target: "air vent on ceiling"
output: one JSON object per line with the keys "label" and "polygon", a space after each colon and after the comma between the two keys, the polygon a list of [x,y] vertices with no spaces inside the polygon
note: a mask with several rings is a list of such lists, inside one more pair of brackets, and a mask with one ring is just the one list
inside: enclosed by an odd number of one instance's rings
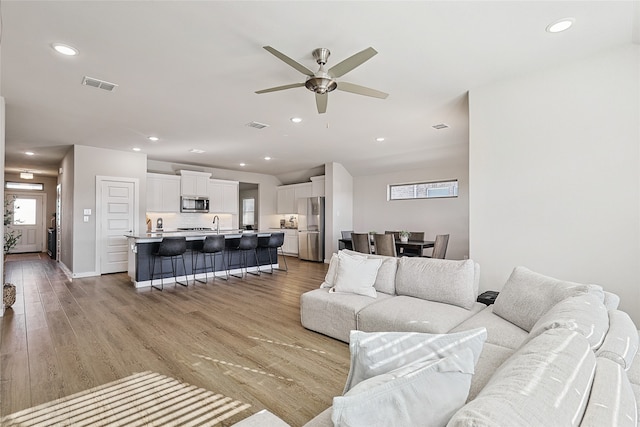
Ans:
{"label": "air vent on ceiling", "polygon": [[449,125],[442,123],[434,125],[431,127],[438,130],[449,128]]}
{"label": "air vent on ceiling", "polygon": [[112,83],[94,78],[89,77],[84,75],[82,82],[83,85],[98,88],[111,92],[119,85]]}
{"label": "air vent on ceiling", "polygon": [[262,129],[267,127],[270,125],[262,123],[253,121],[248,123],[247,122],[246,126],[258,129]]}

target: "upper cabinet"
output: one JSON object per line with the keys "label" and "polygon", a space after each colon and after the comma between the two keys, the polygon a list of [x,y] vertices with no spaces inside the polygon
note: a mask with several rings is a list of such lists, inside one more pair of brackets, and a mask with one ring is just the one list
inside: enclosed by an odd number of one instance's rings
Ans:
{"label": "upper cabinet", "polygon": [[180,171],[181,177],[181,196],[204,197],[209,197],[208,189],[209,179],[211,175],[210,173],[206,173],[193,171],[182,170]]}
{"label": "upper cabinet", "polygon": [[147,212],[180,212],[180,202],[181,180],[180,176],[149,173],[147,175]]}
{"label": "upper cabinet", "polygon": [[238,193],[239,183],[236,181],[231,181],[212,179],[209,182],[209,188],[208,195],[210,202],[209,209],[210,213],[223,213],[238,214],[239,208]]}
{"label": "upper cabinet", "polygon": [[312,192],[311,196],[315,197],[318,196],[325,196],[325,176],[315,176],[310,178],[312,182],[311,187],[312,185]]}
{"label": "upper cabinet", "polygon": [[312,197],[312,183],[304,183],[302,184],[296,184],[281,186],[277,187],[277,214],[293,214],[297,212],[297,201],[299,198]]}

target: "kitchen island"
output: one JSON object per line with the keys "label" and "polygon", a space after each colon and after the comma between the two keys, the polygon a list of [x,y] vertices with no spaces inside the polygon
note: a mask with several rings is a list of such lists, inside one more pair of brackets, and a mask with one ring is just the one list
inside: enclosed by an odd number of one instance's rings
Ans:
{"label": "kitchen island", "polygon": [[[195,255],[199,255],[196,278],[205,278],[203,255],[199,252],[207,235],[216,234],[214,230],[198,230],[196,231],[159,231],[134,235],[125,235],[128,239],[128,274],[136,288],[147,287],[151,286],[151,270],[154,259],[153,253],[157,251],[163,237],[170,237],[185,236],[187,243],[187,250],[184,254],[186,273],[181,262],[177,262],[177,269],[178,281],[188,280],[192,284],[194,279],[192,266]],[[237,245],[237,241],[241,238],[242,232],[236,231],[220,231],[219,234],[224,235],[226,240],[226,246],[224,257],[231,274],[240,273],[240,252],[231,248]],[[262,268],[269,268],[270,264],[269,251],[271,251],[271,259],[275,261],[274,268],[278,268],[277,259],[277,252],[275,248],[259,248],[257,249],[258,261]],[[168,258],[163,260],[164,284],[175,282],[171,269],[171,262]],[[215,276],[225,276],[221,252],[215,255]],[[248,256],[248,271],[254,271],[259,270],[254,257]],[[154,280],[160,281],[159,266],[161,261],[157,259]],[[269,237],[272,232],[265,232],[257,231],[258,237]],[[210,277],[212,272],[210,262],[207,261],[207,271]]]}

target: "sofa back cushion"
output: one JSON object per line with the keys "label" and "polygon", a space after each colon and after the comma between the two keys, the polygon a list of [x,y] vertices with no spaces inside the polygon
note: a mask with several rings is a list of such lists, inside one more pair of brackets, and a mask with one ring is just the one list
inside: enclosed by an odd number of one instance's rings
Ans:
{"label": "sofa back cushion", "polygon": [[606,357],[617,363],[625,370],[629,370],[639,347],[639,340],[638,329],[627,313],[619,310],[611,310],[608,312],[609,318],[609,330],[602,345],[596,353],[597,356]]}
{"label": "sofa back cushion", "polygon": [[608,358],[598,357],[596,361],[596,371],[588,403],[580,427],[600,427],[605,426],[628,427],[636,427],[638,418],[634,393],[626,373],[621,366]]}
{"label": "sofa back cushion", "polygon": [[597,295],[591,294],[585,294],[567,298],[559,302],[543,315],[535,324],[532,328],[525,342],[534,338],[549,329],[560,328],[564,328],[577,331],[583,335],[589,342],[593,351],[597,350],[602,344],[609,328],[609,316],[606,308]]}
{"label": "sofa back cushion", "polygon": [[475,268],[473,260],[464,260],[460,261],[424,258],[418,257],[401,257],[398,263],[398,269],[396,277],[396,294],[405,295],[432,301],[450,304],[469,309],[474,305],[476,298],[475,286],[476,282],[474,276]]}
{"label": "sofa back cushion", "polygon": [[382,260],[374,285],[376,291],[392,295],[396,295],[396,288],[395,283],[398,264],[398,259],[394,257],[360,253],[344,249],[339,252],[343,254],[353,256],[364,256],[368,259],[378,259]]}
{"label": "sofa back cushion", "polygon": [[590,286],[556,279],[533,272],[524,267],[516,267],[498,295],[494,305],[493,312],[497,315],[529,332],[540,317],[560,301],[568,297],[584,294],[590,291]]}
{"label": "sofa back cushion", "polygon": [[463,427],[474,426],[493,427],[516,426],[522,427],[557,426],[578,426],[584,413],[595,372],[595,357],[587,340],[577,332],[559,328],[545,331],[524,345],[503,363],[476,398],[458,411],[448,423],[446,427]]}

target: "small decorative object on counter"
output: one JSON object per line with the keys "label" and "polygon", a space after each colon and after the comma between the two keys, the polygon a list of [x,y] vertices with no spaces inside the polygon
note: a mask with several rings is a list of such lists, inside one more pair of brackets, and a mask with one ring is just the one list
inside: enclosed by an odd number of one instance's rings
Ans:
{"label": "small decorative object on counter", "polygon": [[411,233],[405,230],[403,230],[399,232],[400,241],[403,242],[407,242],[410,234]]}
{"label": "small decorative object on counter", "polygon": [[148,233],[150,233],[152,228],[152,222],[151,220],[147,215],[146,220],[146,228]]}
{"label": "small decorative object on counter", "polygon": [[4,283],[3,288],[3,303],[5,307],[9,307],[13,305],[15,303],[16,299],[16,287],[14,284],[8,283]]}
{"label": "small decorative object on counter", "polygon": [[158,230],[162,230],[163,228],[163,219],[160,217],[159,217],[156,222],[156,229]]}

